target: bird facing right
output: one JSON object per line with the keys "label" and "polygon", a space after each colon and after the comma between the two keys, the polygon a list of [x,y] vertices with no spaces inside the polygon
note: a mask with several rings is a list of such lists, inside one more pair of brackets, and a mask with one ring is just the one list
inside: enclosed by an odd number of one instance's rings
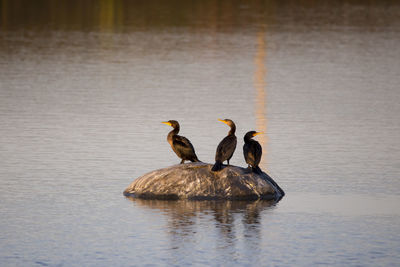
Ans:
{"label": "bird facing right", "polygon": [[218,171],[222,169],[222,163],[226,160],[229,166],[229,161],[231,158],[235,150],[237,142],[237,139],[235,135],[236,128],[235,124],[232,120],[228,119],[220,119],[218,120],[226,124],[230,127],[230,130],[228,134],[219,144],[216,151],[215,159],[215,163],[213,167],[212,166],[212,171]]}
{"label": "bird facing right", "polygon": [[255,140],[251,139],[255,136],[262,133],[263,132],[250,131],[245,134],[244,138],[244,142],[243,151],[245,160],[249,167],[251,166],[253,172],[260,174],[262,173],[262,172],[258,165],[259,165],[261,159],[262,153],[262,148],[260,144]]}

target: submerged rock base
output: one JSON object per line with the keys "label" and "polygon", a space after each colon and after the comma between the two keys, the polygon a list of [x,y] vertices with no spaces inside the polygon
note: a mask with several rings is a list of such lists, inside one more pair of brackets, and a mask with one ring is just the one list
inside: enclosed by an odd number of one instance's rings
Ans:
{"label": "submerged rock base", "polygon": [[134,180],[124,192],[124,196],[152,199],[176,199],[209,200],[217,199],[236,200],[254,200],[258,199],[279,200],[284,196],[283,190],[265,173],[257,174],[248,169],[230,165],[225,167],[219,172],[212,172],[211,169],[213,165],[205,163],[186,163],[172,166],[150,172]]}

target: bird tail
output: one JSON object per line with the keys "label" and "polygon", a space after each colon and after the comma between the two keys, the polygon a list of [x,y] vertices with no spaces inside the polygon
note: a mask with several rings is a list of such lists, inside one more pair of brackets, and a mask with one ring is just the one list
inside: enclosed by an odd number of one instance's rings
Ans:
{"label": "bird tail", "polygon": [[216,161],[214,165],[211,170],[214,171],[218,171],[222,169],[222,162],[220,161]]}
{"label": "bird tail", "polygon": [[197,156],[190,161],[195,162],[203,162],[201,161],[197,158],[197,157]]}
{"label": "bird tail", "polygon": [[262,170],[257,166],[256,167],[252,167],[252,170],[253,172],[258,174],[262,174]]}

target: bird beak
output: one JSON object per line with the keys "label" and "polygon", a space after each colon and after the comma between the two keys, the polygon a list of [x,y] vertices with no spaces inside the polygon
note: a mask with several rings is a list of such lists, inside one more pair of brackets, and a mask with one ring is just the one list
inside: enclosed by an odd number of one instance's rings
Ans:
{"label": "bird beak", "polygon": [[169,122],[161,122],[164,124],[171,126],[171,123]]}
{"label": "bird beak", "polygon": [[226,124],[226,121],[221,119],[219,119],[217,120]]}
{"label": "bird beak", "polygon": [[262,132],[257,132],[252,135],[255,136],[256,136],[260,134],[265,134]]}

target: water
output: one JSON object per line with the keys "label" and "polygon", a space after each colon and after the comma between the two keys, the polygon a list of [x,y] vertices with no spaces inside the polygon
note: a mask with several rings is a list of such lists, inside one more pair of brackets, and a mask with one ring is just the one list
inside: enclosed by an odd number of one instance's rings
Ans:
{"label": "water", "polygon": [[[396,1],[372,2],[344,1],[240,2],[201,1],[194,3],[183,1],[154,1],[150,3],[127,1],[8,1],[0,3],[0,258],[1,266],[217,265],[306,266],[314,265],[345,266],[394,266],[400,263],[400,92],[398,86],[400,82],[400,6]],[[166,141],[169,128],[160,122],[174,118],[181,123],[181,133],[192,141],[201,160],[212,163],[217,144],[229,131],[217,118],[231,118],[237,123],[239,138],[249,130],[262,130],[267,134],[257,137],[264,149],[262,166],[288,194],[279,203],[261,202],[227,202],[147,201],[124,198],[122,192],[135,178],[151,170],[168,166],[179,162]],[[244,166],[241,137],[231,163]]]}

